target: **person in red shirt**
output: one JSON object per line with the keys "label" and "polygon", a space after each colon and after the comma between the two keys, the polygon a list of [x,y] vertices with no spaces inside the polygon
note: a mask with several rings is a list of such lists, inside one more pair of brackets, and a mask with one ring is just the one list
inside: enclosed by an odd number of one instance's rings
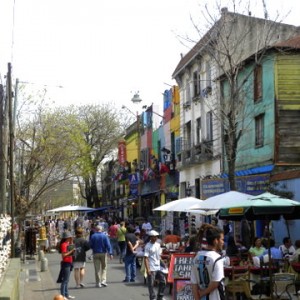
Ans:
{"label": "person in red shirt", "polygon": [[117,232],[119,227],[116,221],[113,221],[111,225],[108,230],[108,234],[110,239],[111,246],[113,250],[113,254],[115,250],[115,252],[118,257],[120,253],[119,244],[118,246]]}
{"label": "person in red shirt", "polygon": [[61,295],[65,297],[64,298],[65,300],[70,299],[74,299],[75,297],[70,295],[68,289],[68,285],[71,271],[73,267],[73,257],[75,250],[75,248],[73,244],[73,239],[71,233],[67,231],[63,233],[60,245],[60,250],[62,259],[61,264],[61,276],[62,276],[61,280],[62,280],[60,289]]}

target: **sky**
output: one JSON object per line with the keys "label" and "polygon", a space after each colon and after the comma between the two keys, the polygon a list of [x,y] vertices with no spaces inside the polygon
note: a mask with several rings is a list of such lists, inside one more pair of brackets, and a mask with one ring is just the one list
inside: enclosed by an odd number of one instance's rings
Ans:
{"label": "sky", "polygon": [[[162,109],[163,92],[175,83],[172,74],[180,60],[180,55],[188,52],[189,48],[181,42],[178,36],[186,35],[197,39],[198,35],[193,27],[190,16],[195,20],[203,20],[203,0],[96,0],[1,0],[0,19],[0,75],[3,81],[9,61],[12,65],[13,80],[18,79],[33,90],[47,87],[47,95],[58,105],[94,103],[112,103],[118,106],[125,105],[131,109],[135,109],[130,100],[138,90],[145,106],[153,103]],[[285,23],[299,25],[300,0],[264,0],[272,18],[279,12]],[[262,1],[250,0],[252,15],[260,16],[252,12],[257,9],[262,12]],[[211,12],[217,2],[229,7],[228,1],[210,0]]]}

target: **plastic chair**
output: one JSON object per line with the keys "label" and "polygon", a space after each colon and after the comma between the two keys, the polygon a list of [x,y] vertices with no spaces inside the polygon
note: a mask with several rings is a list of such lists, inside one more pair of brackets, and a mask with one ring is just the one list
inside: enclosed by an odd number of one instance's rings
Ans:
{"label": "plastic chair", "polygon": [[273,275],[273,280],[274,286],[273,284],[274,290],[273,288],[274,296],[275,296],[280,299],[292,299],[292,295],[295,294],[295,281],[296,277],[295,274],[291,273],[276,273],[274,274]]}
{"label": "plastic chair", "polygon": [[251,292],[250,286],[250,282],[251,281],[246,278],[239,278],[238,280],[234,280],[227,284],[225,289],[226,291],[227,298],[225,299],[230,299],[228,295],[232,294],[232,299],[236,300],[236,295],[239,294],[243,294],[246,298],[247,299],[252,300],[263,299],[261,300],[271,299],[271,297],[263,294],[259,295],[252,295]]}

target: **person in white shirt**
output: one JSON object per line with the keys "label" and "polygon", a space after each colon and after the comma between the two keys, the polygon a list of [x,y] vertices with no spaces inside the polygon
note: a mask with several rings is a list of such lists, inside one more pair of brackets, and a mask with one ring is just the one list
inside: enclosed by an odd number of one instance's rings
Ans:
{"label": "person in white shirt", "polygon": [[[166,287],[166,279],[164,274],[161,270],[161,257],[162,250],[160,245],[157,241],[159,233],[154,230],[148,231],[148,236],[150,237],[150,241],[146,244],[144,252],[144,258],[145,266],[147,274],[147,282],[149,293],[149,300],[163,300],[165,287]],[[154,282],[156,278],[158,281],[158,287],[157,298],[154,290]]]}
{"label": "person in white shirt", "polygon": [[223,230],[210,224],[203,224],[199,230],[200,245],[204,236],[205,236],[208,244],[206,250],[200,250],[195,256],[190,279],[192,287],[193,295],[195,300],[206,299],[221,300],[225,299],[224,278],[224,258],[220,254],[224,245],[224,237]]}
{"label": "person in white shirt", "polygon": [[296,251],[295,247],[293,246],[290,238],[289,237],[285,237],[283,240],[283,244],[279,246],[279,248],[282,253],[282,257],[287,259],[291,257]]}

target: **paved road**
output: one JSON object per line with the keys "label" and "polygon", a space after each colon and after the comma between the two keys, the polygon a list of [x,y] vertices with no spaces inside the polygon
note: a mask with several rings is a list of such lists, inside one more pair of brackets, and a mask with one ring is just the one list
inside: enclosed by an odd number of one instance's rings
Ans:
{"label": "paved road", "polygon": [[[144,280],[138,269],[137,279],[135,283],[124,283],[121,281],[125,278],[124,264],[120,264],[118,259],[116,258],[109,261],[107,274],[107,279],[108,287],[96,288],[95,285],[94,266],[92,261],[88,261],[86,265],[86,274],[84,282],[87,286],[84,288],[76,289],[75,286],[74,274],[72,271],[69,287],[70,294],[76,297],[76,300],[112,299],[115,300],[138,300],[149,299],[148,288],[144,284]],[[60,264],[60,254],[56,253],[49,254],[45,254],[48,260],[48,272],[40,272],[40,262],[34,263],[34,261],[27,261],[25,265],[26,271],[25,278],[24,279],[25,283],[23,295],[23,300],[33,300],[37,299],[52,300],[55,294],[59,294],[59,289],[60,285],[56,283],[57,276],[59,272]],[[167,300],[171,300],[171,295],[169,295],[169,288],[167,287],[165,292]]]}

